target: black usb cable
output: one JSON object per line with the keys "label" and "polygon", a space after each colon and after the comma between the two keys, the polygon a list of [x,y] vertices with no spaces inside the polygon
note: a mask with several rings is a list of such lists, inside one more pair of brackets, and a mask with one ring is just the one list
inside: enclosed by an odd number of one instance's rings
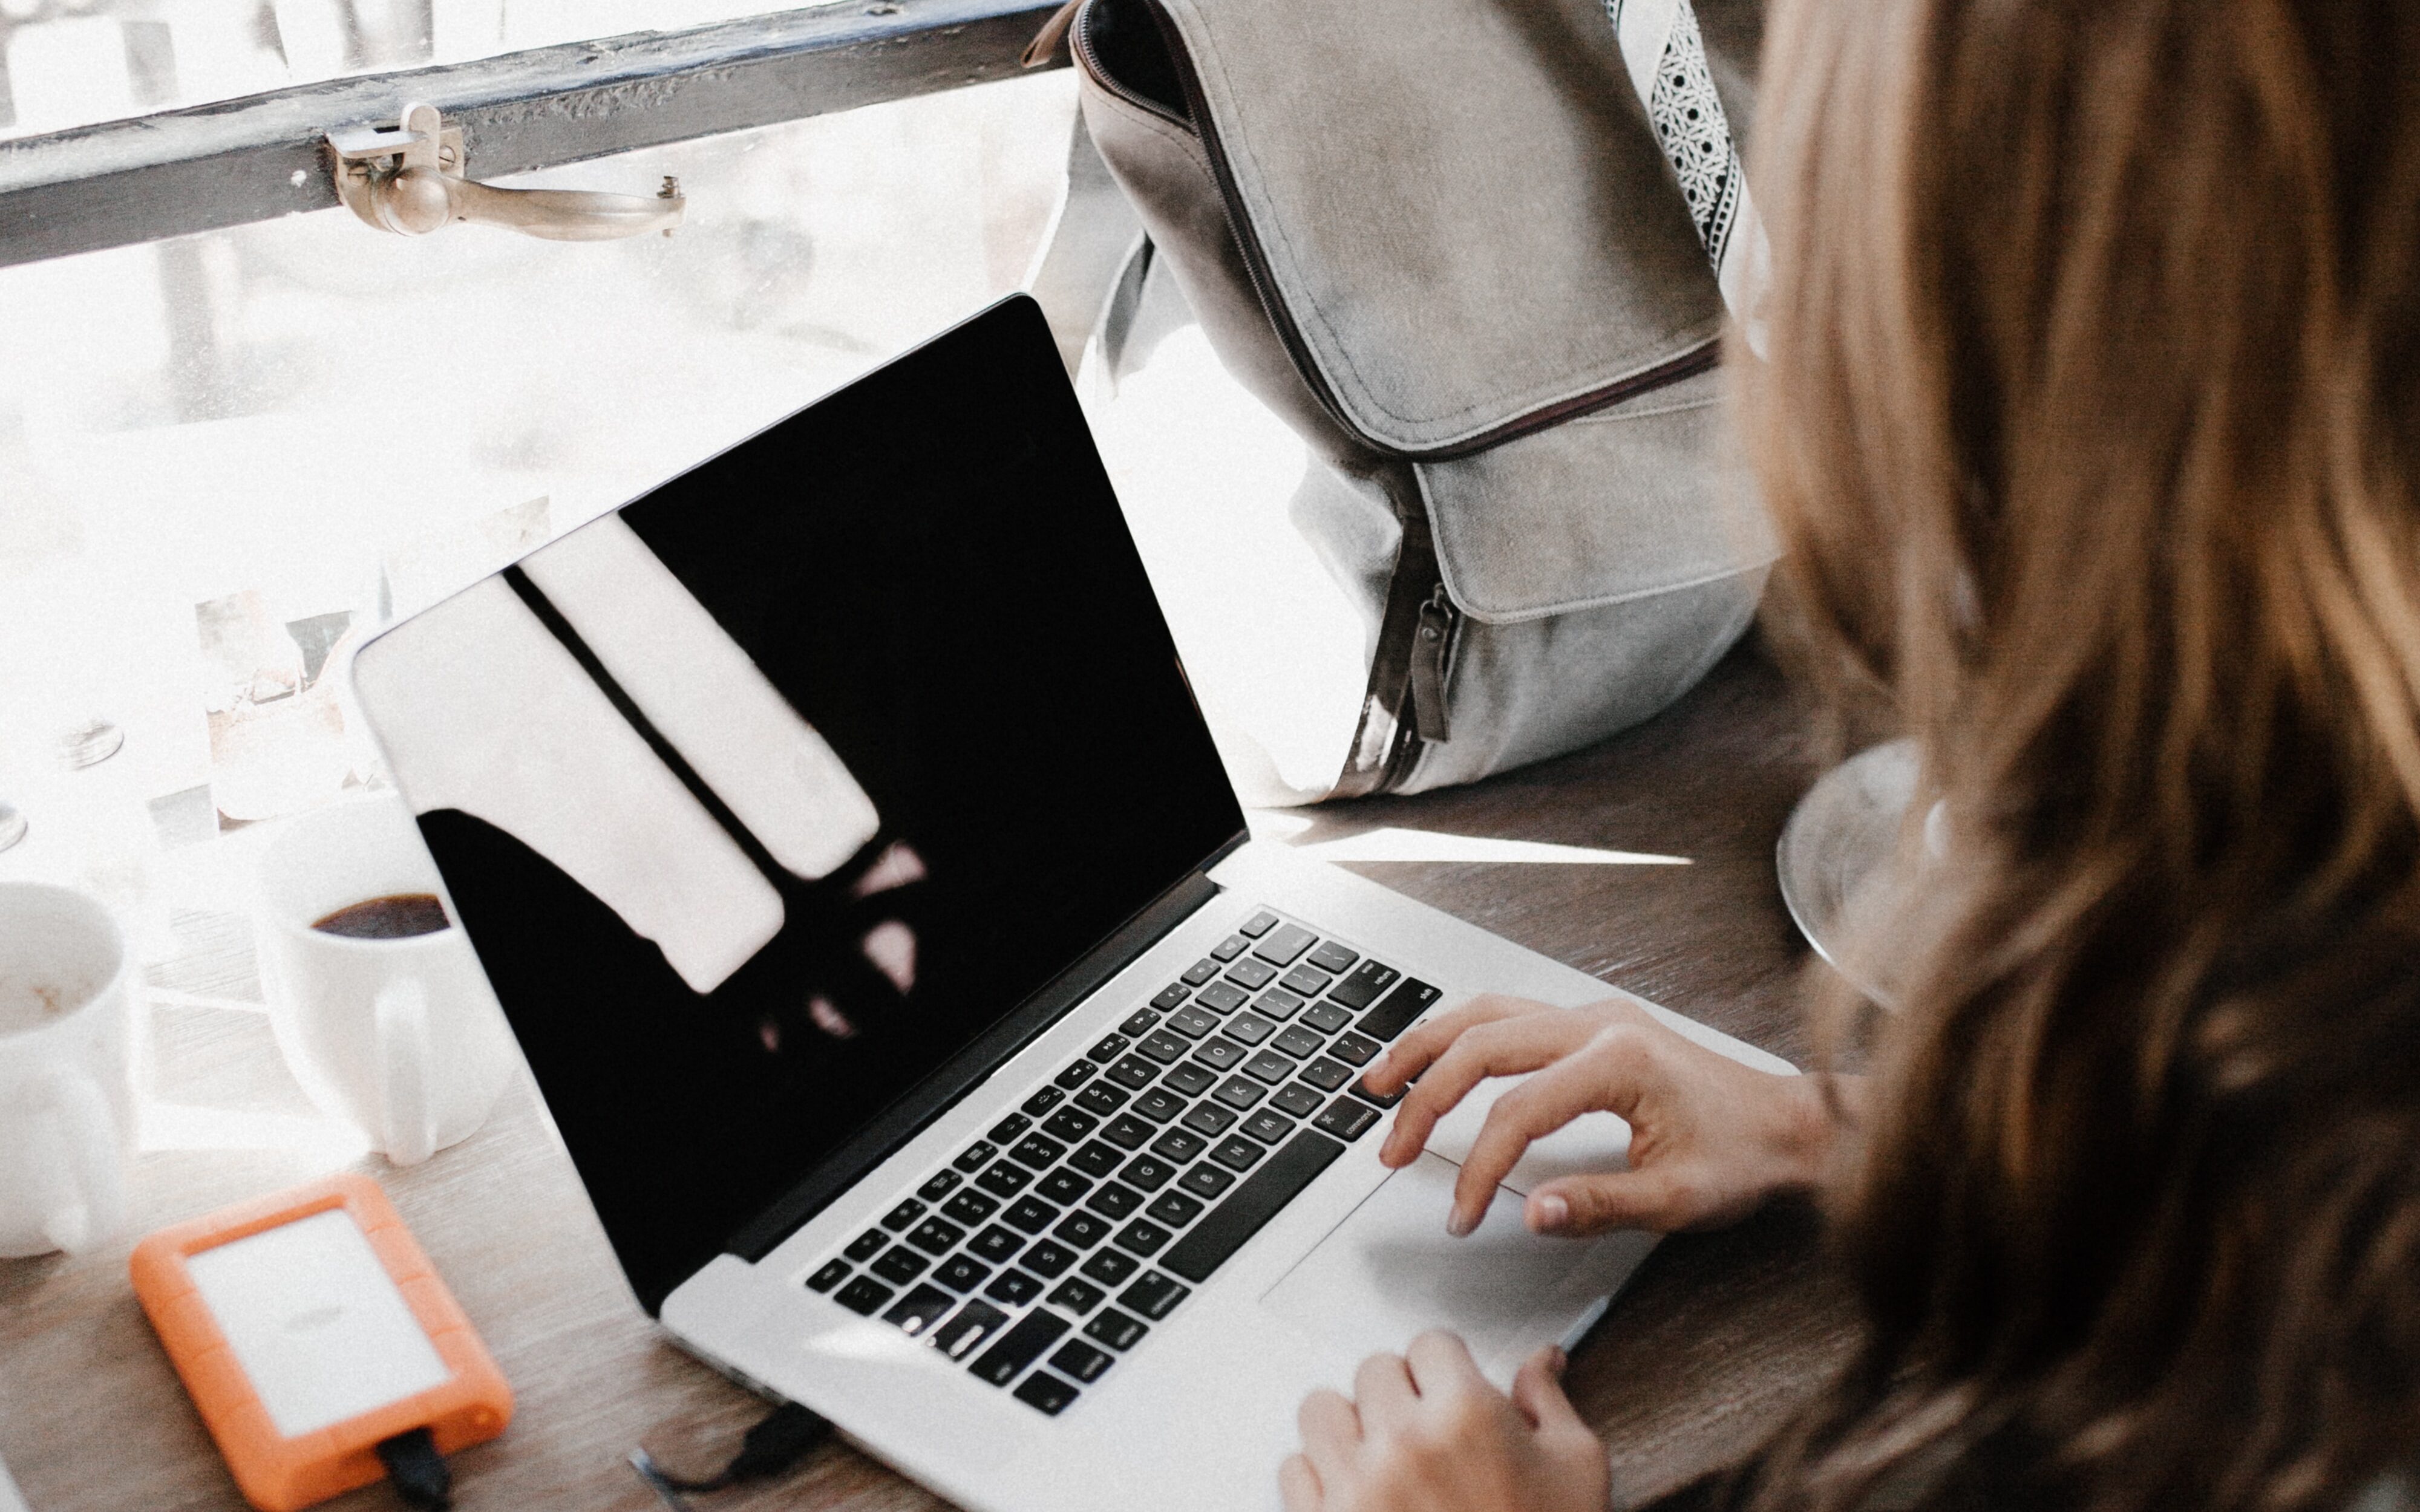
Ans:
{"label": "black usb cable", "polygon": [[673,1512],[690,1512],[681,1494],[717,1491],[740,1482],[770,1476],[785,1470],[830,1436],[833,1426],[824,1417],[799,1404],[785,1404],[748,1429],[740,1451],[721,1473],[704,1480],[690,1480],[673,1475],[659,1467],[644,1448],[635,1449],[628,1459],[634,1470]]}

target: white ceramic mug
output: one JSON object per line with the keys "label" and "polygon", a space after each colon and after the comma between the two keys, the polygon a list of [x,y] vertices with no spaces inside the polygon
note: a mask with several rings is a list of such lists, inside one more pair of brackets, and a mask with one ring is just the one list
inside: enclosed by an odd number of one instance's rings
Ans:
{"label": "white ceramic mug", "polygon": [[44,883],[0,883],[0,1257],[83,1250],[110,1237],[124,1220],[126,1162],[132,1147],[134,1114],[130,1065],[132,1025],[129,980],[132,968],[123,932],[105,906],[75,890]]}
{"label": "white ceramic mug", "polygon": [[314,923],[352,905],[396,895],[445,893],[408,810],[394,801],[354,800],[297,816],[263,849],[256,898],[256,941],[272,1026],[290,1071],[317,1106],[359,1127],[396,1165],[412,1165],[470,1135],[486,1120],[517,1063],[517,1049],[474,952],[458,923],[415,936],[366,938],[327,933]]}

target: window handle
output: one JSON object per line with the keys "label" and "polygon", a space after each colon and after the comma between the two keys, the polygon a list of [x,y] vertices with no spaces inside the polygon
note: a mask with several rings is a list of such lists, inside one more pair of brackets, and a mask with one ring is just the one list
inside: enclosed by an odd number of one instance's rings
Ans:
{"label": "window handle", "polygon": [[661,229],[667,235],[681,223],[686,204],[675,178],[667,176],[653,197],[576,191],[503,189],[468,179],[462,129],[445,126],[436,106],[415,102],[405,107],[398,128],[371,128],[332,133],[326,138],[340,199],[364,222],[383,231],[421,236],[458,220],[501,226],[543,239],[570,241],[613,239]]}

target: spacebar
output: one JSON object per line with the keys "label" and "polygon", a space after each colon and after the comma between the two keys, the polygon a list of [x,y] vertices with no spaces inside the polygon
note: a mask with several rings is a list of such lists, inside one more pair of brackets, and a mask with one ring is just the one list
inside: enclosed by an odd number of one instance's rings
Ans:
{"label": "spacebar", "polygon": [[1344,1144],[1307,1129],[1299,1131],[1264,1167],[1252,1175],[1161,1257],[1160,1266],[1198,1285],[1205,1280],[1344,1150]]}

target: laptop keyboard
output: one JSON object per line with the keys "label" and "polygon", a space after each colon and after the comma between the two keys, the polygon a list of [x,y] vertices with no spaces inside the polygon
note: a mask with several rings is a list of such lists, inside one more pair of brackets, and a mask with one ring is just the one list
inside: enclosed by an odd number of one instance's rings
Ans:
{"label": "laptop keyboard", "polygon": [[861,1315],[880,1317],[1038,1411],[1055,1417],[1105,1375],[1392,1105],[1359,1085],[1357,1071],[1437,999],[1439,990],[1264,909],[893,1206],[884,1217],[813,1271],[805,1285]]}

